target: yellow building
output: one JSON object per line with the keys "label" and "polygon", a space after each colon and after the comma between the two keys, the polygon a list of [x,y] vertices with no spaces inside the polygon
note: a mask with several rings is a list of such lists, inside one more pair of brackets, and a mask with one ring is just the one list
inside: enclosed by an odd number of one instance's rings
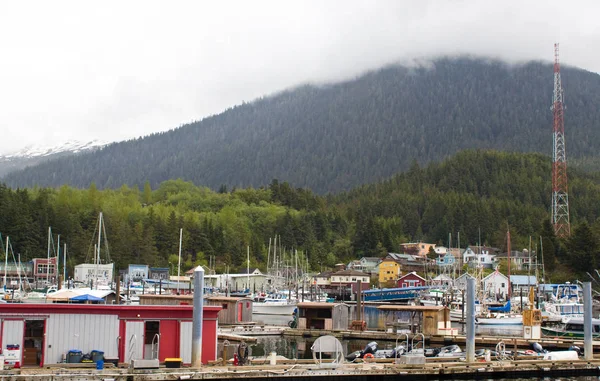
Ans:
{"label": "yellow building", "polygon": [[392,259],[385,258],[379,265],[379,282],[380,286],[388,282],[394,282],[398,279],[401,272],[401,268],[400,264],[396,261]]}

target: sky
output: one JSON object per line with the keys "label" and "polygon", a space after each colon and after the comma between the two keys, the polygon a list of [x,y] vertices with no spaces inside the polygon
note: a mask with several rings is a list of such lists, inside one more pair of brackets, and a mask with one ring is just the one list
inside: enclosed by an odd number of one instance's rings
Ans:
{"label": "sky", "polygon": [[246,1],[110,1],[21,0],[0,2],[0,154],[17,151],[27,146],[56,146],[70,140],[118,141],[168,130],[222,111],[237,104],[305,83],[333,82],[352,78],[368,70],[394,63],[418,64],[439,56],[465,54],[495,58],[517,63],[533,60],[553,60],[553,43],[560,42],[561,63],[600,73],[600,1],[594,1],[401,1],[310,0]]}

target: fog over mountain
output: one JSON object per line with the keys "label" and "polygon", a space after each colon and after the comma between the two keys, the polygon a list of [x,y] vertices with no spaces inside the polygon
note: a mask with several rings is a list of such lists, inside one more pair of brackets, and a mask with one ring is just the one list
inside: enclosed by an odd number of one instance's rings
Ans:
{"label": "fog over mountain", "polygon": [[[65,184],[88,188],[93,181],[99,188],[115,188],[125,184],[141,187],[147,180],[154,187],[164,180],[180,178],[217,189],[223,185],[230,187],[264,186],[276,178],[298,187],[307,187],[318,193],[335,192],[384,179],[413,165],[444,159],[463,149],[488,149],[542,153],[550,159],[552,146],[552,113],[553,69],[551,64],[537,62],[515,65],[495,60],[464,57],[460,58],[441,58],[421,67],[389,66],[348,81],[322,86],[302,86],[233,107],[218,115],[166,132],[125,142],[111,144],[98,151],[54,160],[5,176],[4,181],[11,186],[58,186]],[[566,101],[565,130],[568,159],[571,164],[590,169],[600,169],[600,162],[595,144],[600,138],[600,75],[566,66],[562,70]]]}

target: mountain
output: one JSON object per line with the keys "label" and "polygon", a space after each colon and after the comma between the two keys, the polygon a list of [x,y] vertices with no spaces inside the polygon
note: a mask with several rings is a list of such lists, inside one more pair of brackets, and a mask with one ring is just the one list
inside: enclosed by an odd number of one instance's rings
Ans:
{"label": "mountain", "polygon": [[[231,187],[262,186],[275,178],[287,181],[297,187],[307,187],[319,193],[347,190],[357,185],[379,181],[408,168],[415,160],[422,164],[443,159],[463,149],[491,149],[542,153],[551,157],[552,141],[552,115],[550,110],[553,88],[553,69],[550,64],[534,62],[514,66],[498,61],[466,57],[438,59],[423,67],[389,66],[344,82],[324,85],[306,85],[236,106],[221,113],[167,132],[110,145],[100,150],[79,156],[60,158],[7,175],[4,180],[9,186],[58,186],[65,183],[86,188],[93,182],[100,188],[116,188],[124,184],[142,186],[147,180],[154,187],[166,179],[180,178],[215,189],[223,185]],[[600,168],[595,142],[600,140],[600,75],[575,68],[563,67],[562,74],[566,103],[565,124],[566,146],[570,163],[590,168]]]}
{"label": "mountain", "polygon": [[34,166],[43,162],[61,157],[98,149],[106,145],[106,142],[95,140],[84,142],[73,140],[66,142],[60,146],[46,147],[31,145],[17,151],[2,155],[0,155],[0,178],[6,174],[15,171],[28,167]]}

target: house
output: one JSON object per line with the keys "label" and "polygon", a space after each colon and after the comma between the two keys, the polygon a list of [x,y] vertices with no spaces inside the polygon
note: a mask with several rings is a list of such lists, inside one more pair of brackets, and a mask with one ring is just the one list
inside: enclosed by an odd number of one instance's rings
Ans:
{"label": "house", "polygon": [[[511,260],[511,268],[518,270],[525,270],[529,269],[530,265],[534,263],[536,259],[536,255],[535,251],[532,251],[531,256],[527,249],[522,250],[524,251],[511,250],[510,256]],[[503,252],[505,253],[500,253],[496,256],[496,260],[504,259],[508,259],[508,252]]]}
{"label": "house", "polygon": [[496,256],[499,251],[498,249],[484,246],[468,246],[463,255],[463,263],[469,264],[469,267],[476,267],[481,265],[485,268],[493,268],[497,262]]}
{"label": "house", "polygon": [[58,276],[56,266],[56,257],[48,258],[33,258],[33,277],[37,287],[44,285],[52,284],[56,282]]}
{"label": "house", "polygon": [[456,264],[456,260],[454,256],[450,253],[447,252],[447,253],[437,258],[436,261],[437,266],[442,267],[454,266]]}
{"label": "house", "polygon": [[329,281],[331,289],[336,289],[343,288],[350,289],[352,293],[356,292],[357,281],[361,281],[361,288],[364,290],[369,290],[370,278],[369,274],[362,272],[354,270],[342,270],[330,274]]}
{"label": "house", "polygon": [[382,261],[379,257],[363,257],[358,260],[353,261],[348,264],[347,268],[371,274],[376,272],[377,265]]}
{"label": "house", "polygon": [[421,257],[409,254],[388,253],[388,255],[379,263],[378,268],[379,279],[380,287],[387,282],[391,281],[395,282],[402,273],[403,272],[419,272],[423,273],[425,268],[425,261],[427,261],[427,257]]}
{"label": "house", "polygon": [[5,262],[1,260],[0,265],[0,274],[4,274],[6,270],[6,276],[7,288],[14,289],[19,288],[19,280],[23,283],[30,283],[34,282],[33,271],[34,268],[33,261],[18,264],[13,262],[7,262],[5,268]]}
{"label": "house", "polygon": [[529,289],[531,287],[535,287],[537,284],[537,280],[536,276],[528,275],[510,275],[511,291],[511,295],[515,296],[522,291],[524,295],[528,295]]}
{"label": "house", "polygon": [[380,287],[384,284],[388,282],[395,282],[398,278],[401,273],[401,267],[399,259],[396,259],[394,253],[391,253],[379,263],[379,283]]}
{"label": "house", "polygon": [[508,294],[508,277],[496,270],[487,276],[482,280],[484,292],[487,297],[499,299],[505,299]]}
{"label": "house", "polygon": [[330,279],[330,277],[332,273],[331,271],[326,271],[318,274],[313,277],[313,281],[312,283],[318,287],[325,287],[330,285],[331,284]]}
{"label": "house", "polygon": [[420,276],[415,272],[411,272],[409,273],[404,275],[399,278],[396,283],[398,287],[402,288],[411,287],[420,287],[425,286],[426,282],[424,278]]}
{"label": "house", "polygon": [[450,276],[443,274],[441,274],[432,279],[431,284],[437,286],[452,286],[454,282],[454,281]]}
{"label": "house", "polygon": [[470,278],[474,278],[473,276],[467,273],[463,273],[462,275],[455,279],[454,284],[459,290],[465,290],[466,292],[467,286],[467,280]]}
{"label": "house", "polygon": [[448,252],[448,248],[444,246],[435,246],[434,250],[436,254],[441,257],[442,256],[443,256]]}
{"label": "house", "polygon": [[404,251],[403,252],[415,255],[422,257],[426,256],[429,252],[432,247],[435,250],[436,245],[434,244],[425,243],[421,242],[415,243],[406,243],[400,244],[400,248]]}

